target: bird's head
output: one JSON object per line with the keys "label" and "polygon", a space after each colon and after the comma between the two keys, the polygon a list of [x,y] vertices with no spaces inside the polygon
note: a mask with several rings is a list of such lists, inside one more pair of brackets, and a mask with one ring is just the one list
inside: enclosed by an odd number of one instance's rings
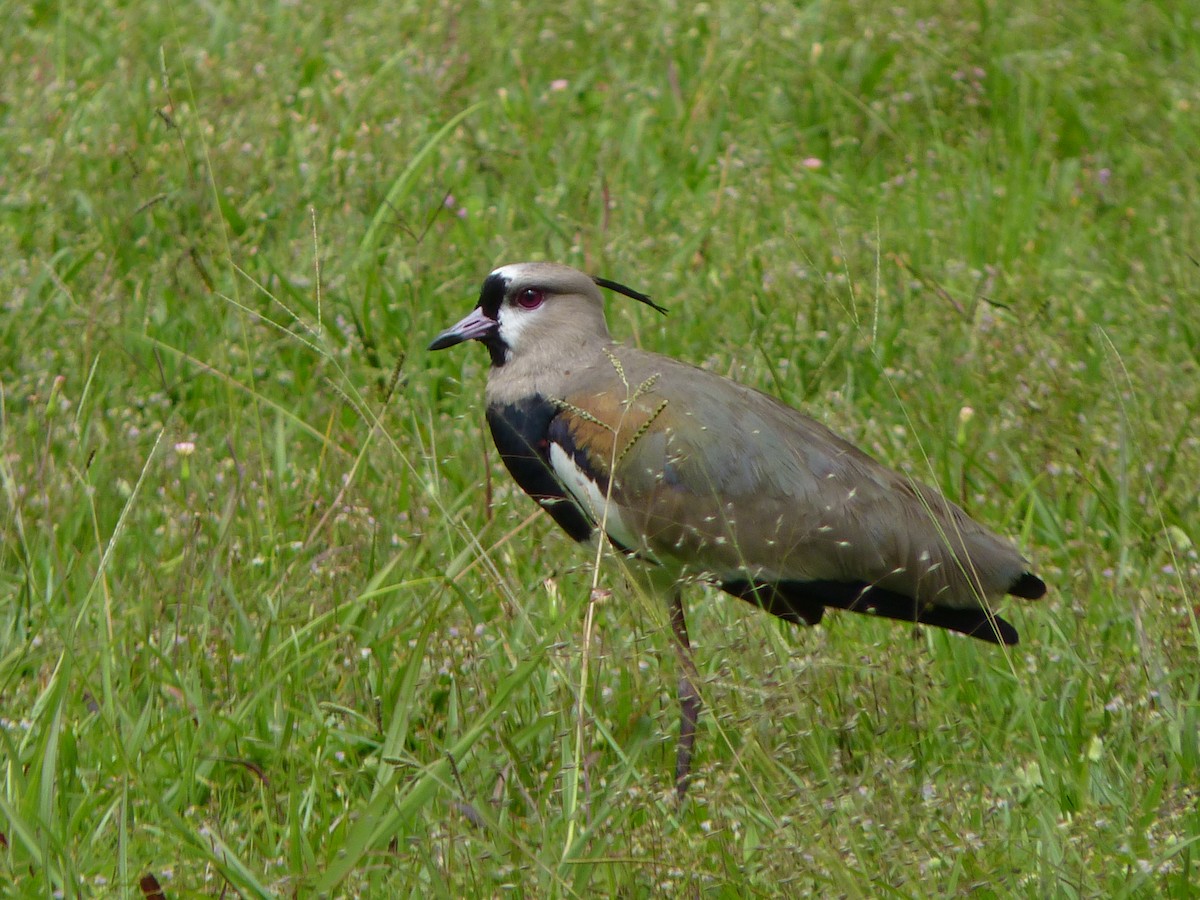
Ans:
{"label": "bird's head", "polygon": [[441,350],[468,340],[478,340],[488,348],[494,366],[499,367],[533,350],[554,347],[564,348],[582,342],[611,340],[604,315],[601,287],[616,291],[665,312],[647,296],[615,282],[593,277],[562,264],[534,262],[505,265],[493,271],[484,281],[476,307],[463,319],[437,336],[429,346],[429,350]]}

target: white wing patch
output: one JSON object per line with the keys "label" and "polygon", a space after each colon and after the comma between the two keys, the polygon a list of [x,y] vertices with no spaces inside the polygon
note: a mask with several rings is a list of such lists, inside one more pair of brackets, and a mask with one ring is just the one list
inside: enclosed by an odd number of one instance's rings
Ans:
{"label": "white wing patch", "polygon": [[551,442],[549,448],[550,463],[555,474],[586,515],[590,516],[597,525],[603,523],[606,533],[613,542],[629,550],[638,550],[642,548],[642,541],[624,522],[615,503],[609,501],[597,483],[584,472],[558,443]]}

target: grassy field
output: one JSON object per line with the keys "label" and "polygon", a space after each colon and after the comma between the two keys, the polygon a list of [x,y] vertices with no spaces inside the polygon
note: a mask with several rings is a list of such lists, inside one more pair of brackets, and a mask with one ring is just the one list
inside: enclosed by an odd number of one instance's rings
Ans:
{"label": "grassy field", "polygon": [[[684,4],[202,3],[139,0],[123,4],[6,4],[0,94],[0,763],[0,883],[17,896],[236,896],[847,896],[1193,897],[1200,888],[1200,515],[1200,164],[1200,13],[1189,2],[1072,2]],[[1012,650],[836,613],[803,631],[704,589],[690,591],[690,623],[706,702],[691,800],[672,805],[676,670],[662,601],[634,591],[615,561],[601,566],[594,593],[592,562],[507,480],[483,424],[484,351],[425,354],[430,337],[465,313],[494,265],[531,258],[567,261],[646,291],[671,309],[667,319],[620,297],[609,301],[614,334],[753,384],[809,411],[887,462],[935,482],[974,514],[1020,542],[1052,589],[1045,602],[1008,606],[1023,642]]]}

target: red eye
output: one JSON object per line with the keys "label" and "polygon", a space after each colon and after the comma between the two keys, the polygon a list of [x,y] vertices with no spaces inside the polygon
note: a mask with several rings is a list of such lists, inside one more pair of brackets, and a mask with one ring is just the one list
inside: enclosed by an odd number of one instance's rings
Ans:
{"label": "red eye", "polygon": [[541,306],[545,298],[543,291],[531,288],[520,290],[516,297],[516,303],[522,308],[531,310]]}

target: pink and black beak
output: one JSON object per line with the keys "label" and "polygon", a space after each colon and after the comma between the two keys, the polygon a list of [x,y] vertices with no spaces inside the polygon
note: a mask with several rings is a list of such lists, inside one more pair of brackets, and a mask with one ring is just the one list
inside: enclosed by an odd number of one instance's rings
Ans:
{"label": "pink and black beak", "polygon": [[500,333],[499,315],[508,287],[508,280],[497,272],[493,272],[484,282],[477,305],[468,315],[436,337],[429,346],[430,351],[445,349],[469,340],[478,340],[486,346],[494,366],[502,366],[506,360],[507,350]]}
{"label": "pink and black beak", "polygon": [[468,340],[479,340],[485,343],[498,336],[499,323],[483,311],[482,307],[477,306],[465,317],[448,329],[439,334],[429,345],[428,350],[434,351],[448,348]]}

